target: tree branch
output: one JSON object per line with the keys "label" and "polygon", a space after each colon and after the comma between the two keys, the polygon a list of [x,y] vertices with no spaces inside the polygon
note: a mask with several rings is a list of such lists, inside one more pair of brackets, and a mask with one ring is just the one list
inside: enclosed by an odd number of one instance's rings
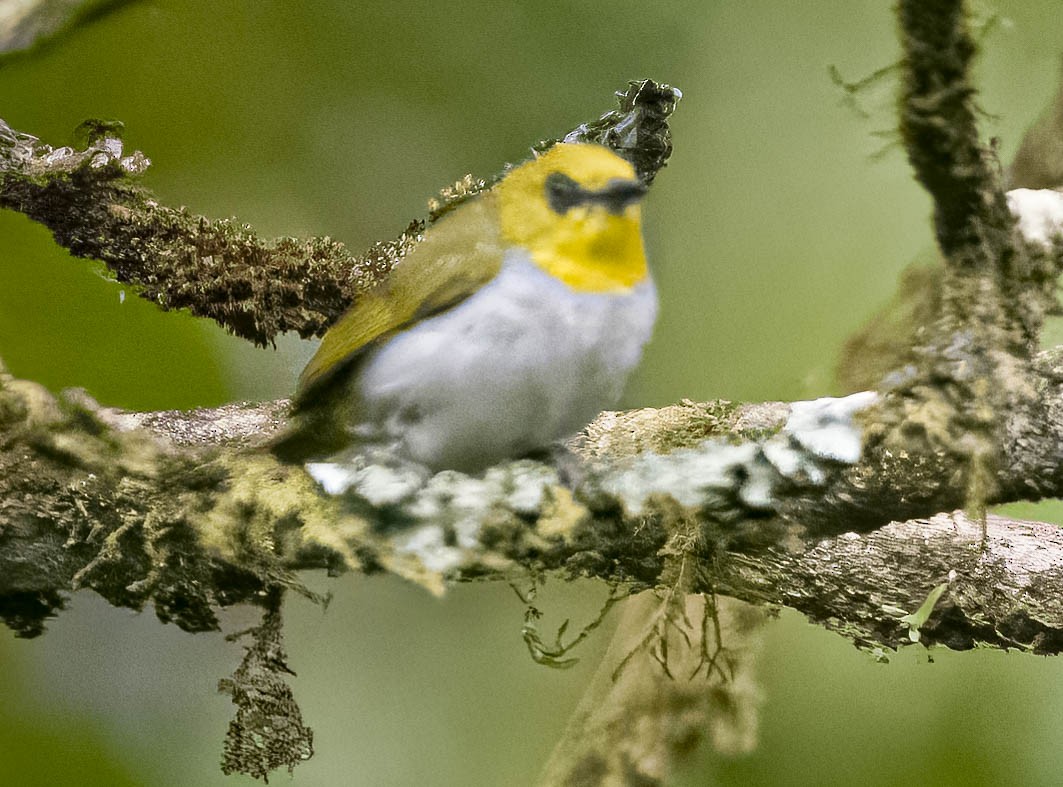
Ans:
{"label": "tree branch", "polygon": [[981,265],[992,265],[999,257],[1000,243],[986,243],[986,228],[1009,228],[1012,222],[1004,200],[994,156],[980,145],[969,72],[977,48],[970,34],[963,0],[902,0],[898,5],[902,44],[905,52],[900,111],[900,128],[917,180],[927,189],[934,201],[937,238],[947,259],[956,259],[960,250],[983,249]]}
{"label": "tree branch", "polygon": [[[816,594],[816,587],[848,587],[856,598],[876,598],[907,611],[953,568],[963,573],[980,541],[968,528],[929,551],[923,524],[909,523],[920,538],[907,541],[894,529],[878,530],[887,521],[954,508],[964,491],[953,483],[958,463],[946,455],[912,455],[883,463],[881,454],[848,463],[839,453],[860,436],[852,418],[853,400],[737,406],[722,402],[603,414],[572,446],[589,463],[586,477],[573,493],[560,484],[557,470],[529,460],[502,465],[478,479],[447,471],[433,476],[388,456],[349,472],[342,495],[324,495],[300,468],[279,464],[253,446],[275,429],[282,404],[233,406],[190,412],[128,415],[100,408],[77,391],[56,399],[39,387],[4,376],[0,381],[0,500],[0,593],[9,599],[6,619],[29,634],[38,632],[43,614],[71,587],[91,587],[113,603],[139,607],[152,601],[159,615],[193,631],[216,627],[212,608],[254,597],[262,588],[279,582],[297,588],[291,571],[309,567],[389,569],[438,590],[444,577],[499,576],[515,568],[574,572],[630,584],[631,589],[659,585],[676,549],[699,568],[690,592],[719,591],[750,601],[786,603],[819,620],[835,620],[859,644],[894,647],[904,642],[904,626],[871,605],[854,605],[849,595]],[[1001,468],[1000,488],[1027,499],[1032,485],[1063,491],[1059,446],[1063,444],[1063,372],[1044,384],[1054,417],[1038,435],[1012,441],[1015,450]],[[984,559],[1023,571],[1029,544],[993,536]],[[961,642],[966,622],[952,619],[926,631],[925,642]],[[988,614],[988,624],[1006,632],[1013,609]],[[1056,560],[1062,545],[1037,531],[1044,553]],[[872,531],[862,542],[831,534],[857,529]],[[1036,580],[1045,589],[1058,581],[1050,570]],[[895,566],[897,575],[884,576],[880,565]],[[1030,618],[1038,616],[1024,595]],[[1041,365],[1051,371],[1052,354]]]}

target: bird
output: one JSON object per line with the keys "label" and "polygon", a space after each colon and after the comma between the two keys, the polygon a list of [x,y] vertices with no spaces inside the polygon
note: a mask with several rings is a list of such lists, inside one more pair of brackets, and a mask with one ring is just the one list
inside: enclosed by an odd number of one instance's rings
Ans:
{"label": "bird", "polygon": [[584,427],[603,410],[615,407],[651,336],[658,311],[657,293],[644,252],[640,204],[647,189],[629,162],[605,146],[584,142],[561,142],[508,170],[501,179],[438,217],[381,282],[362,294],[328,331],[300,377],[287,430],[273,444],[274,453],[288,461],[322,460],[353,446],[380,446],[429,469],[477,472],[502,461],[538,454]]}

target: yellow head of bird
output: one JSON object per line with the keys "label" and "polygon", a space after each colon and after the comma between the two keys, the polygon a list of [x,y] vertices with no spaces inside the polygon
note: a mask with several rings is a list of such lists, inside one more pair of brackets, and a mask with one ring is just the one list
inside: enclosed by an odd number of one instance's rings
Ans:
{"label": "yellow head of bird", "polygon": [[631,164],[604,146],[584,143],[561,143],[511,171],[496,187],[500,203],[502,237],[506,242],[525,249],[539,267],[575,290],[586,292],[626,292],[646,278],[647,269],[641,232],[640,199],[646,190]]}

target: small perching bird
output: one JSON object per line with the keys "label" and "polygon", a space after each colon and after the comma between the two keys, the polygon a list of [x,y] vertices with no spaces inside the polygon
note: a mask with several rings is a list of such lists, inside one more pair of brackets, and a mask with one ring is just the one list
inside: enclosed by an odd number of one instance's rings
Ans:
{"label": "small perching bird", "polygon": [[629,162],[603,146],[585,143],[561,143],[509,171],[496,185],[467,199],[434,222],[384,281],[362,295],[329,331],[302,374],[293,406],[292,428],[273,445],[280,457],[298,461],[329,456],[352,444],[383,446],[430,468],[477,471],[505,459],[528,455],[578,431],[604,409],[615,405],[652,332],[657,310],[656,293],[644,255],[639,203],[646,190]]}

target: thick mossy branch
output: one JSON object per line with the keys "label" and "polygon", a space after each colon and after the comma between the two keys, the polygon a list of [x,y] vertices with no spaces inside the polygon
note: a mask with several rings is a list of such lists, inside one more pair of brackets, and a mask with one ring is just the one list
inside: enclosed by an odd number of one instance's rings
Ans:
{"label": "thick mossy branch", "polygon": [[[876,387],[890,373],[919,361],[919,348],[927,342],[927,334],[945,313],[946,286],[953,287],[954,277],[942,264],[943,257],[928,254],[909,265],[902,274],[896,296],[870,322],[848,341],[837,368],[837,379],[843,391],[856,391]],[[1063,77],[1062,73],[1059,85],[1039,119],[1027,131],[1014,161],[1007,170],[1007,189],[1063,189]],[[1063,260],[1036,248],[1025,250],[1028,260],[1025,273],[1017,267],[1005,272],[1003,286],[1013,279],[1022,288],[1032,288],[1033,294],[1013,293],[1010,299],[1005,296],[1005,306],[1021,310],[1013,324],[1019,326],[1012,341],[1024,353],[1023,336],[1029,337],[1029,347],[1035,344],[1032,338],[1040,328],[1044,313],[1053,311],[1055,273],[1063,268]]]}
{"label": "thick mossy branch", "polygon": [[0,121],[0,206],[19,211],[50,228],[57,242],[76,256],[101,259],[121,282],[136,284],[139,294],[166,309],[186,308],[198,316],[211,318],[233,333],[261,345],[269,343],[286,330],[304,337],[319,335],[340,315],[360,288],[387,272],[392,254],[375,249],[361,259],[351,255],[343,245],[329,238],[263,240],[249,226],[230,219],[214,220],[161,205],[133,179],[151,163],[140,152],[125,156],[121,139],[109,135],[92,140],[84,150],[54,149],[30,136],[16,132]]}
{"label": "thick mossy branch", "polygon": [[[910,365],[895,370],[877,385],[884,395],[878,421],[868,432],[865,450],[887,462],[899,455],[950,456],[956,464],[957,504],[979,511],[1000,495],[1001,468],[1011,460],[1006,455],[1009,435],[1034,433],[1046,417],[1032,361],[1046,314],[1058,308],[1055,283],[1063,266],[1063,247],[1051,240],[1032,242],[1020,232],[1004,192],[1002,174],[992,152],[980,144],[970,70],[976,51],[963,0],[900,0],[898,11],[904,55],[900,103],[900,130],[917,179],[927,188],[934,202],[934,224],[943,262],[940,310],[920,331],[917,345],[906,355]],[[916,492],[909,501],[925,499]]]}
{"label": "thick mossy branch", "polygon": [[[0,370],[0,595],[4,596],[3,619],[24,635],[36,634],[41,617],[62,605],[61,592],[90,587],[113,604],[137,608],[153,603],[157,616],[192,631],[216,629],[216,608],[256,598],[263,589],[276,586],[297,587],[285,564],[287,530],[305,522],[311,531],[327,515],[327,498],[318,506],[305,507],[309,497],[281,493],[293,487],[285,475],[292,472],[308,493],[315,487],[302,473],[249,457],[236,463],[233,452],[201,444],[184,450],[145,431],[117,432],[105,420],[105,413],[83,392],[71,391],[58,398],[34,383],[16,380]],[[324,566],[321,546],[303,557]]]}
{"label": "thick mossy branch", "polygon": [[[881,539],[875,531],[888,521],[955,507],[963,492],[954,483],[958,465],[948,454],[856,457],[845,453],[859,447],[859,419],[874,416],[873,395],[814,403],[738,405],[721,402],[601,416],[573,446],[590,463],[574,493],[560,484],[557,469],[527,460],[498,466],[479,479],[448,471],[431,476],[393,458],[378,457],[352,473],[345,494],[328,496],[300,468],[281,465],[254,443],[269,436],[278,404],[135,416],[102,409],[77,391],[55,398],[38,386],[4,376],[0,389],[0,615],[25,636],[36,635],[74,587],[91,587],[115,604],[139,608],[151,602],[160,616],[191,630],[213,629],[218,606],[259,598],[262,591],[282,586],[302,590],[290,572],[302,568],[389,570],[440,591],[443,578],[503,576],[514,570],[556,570],[624,583],[629,590],[675,585],[679,565],[684,593],[720,590],[741,599],[789,604],[820,620],[837,619],[861,643],[894,646],[906,640],[903,625],[862,605],[870,593],[899,608],[926,591],[917,550],[898,537]],[[1047,355],[1039,367],[1051,417],[1036,435],[1014,436],[1002,464],[998,500],[1063,492],[1063,395],[1056,360]],[[999,538],[985,555],[1016,575],[1063,598],[1054,571],[1023,562],[1031,551]],[[965,532],[939,546],[935,566],[950,564],[959,571],[979,541]],[[898,566],[902,557],[913,566],[882,590],[879,564]],[[855,593],[830,596],[817,608],[816,587],[835,582]],[[923,641],[962,642],[964,636],[949,627],[932,630]],[[831,535],[853,529],[868,531],[864,550],[851,550],[852,537]],[[811,588],[801,595],[783,580],[791,571]],[[1054,623],[1048,621],[1037,642],[1054,642]],[[1007,610],[1008,621],[1034,603],[1016,595],[1024,606]]]}
{"label": "thick mossy branch", "polygon": [[973,99],[975,91],[968,76],[977,48],[968,28],[964,0],[900,0],[898,11],[904,52],[900,124],[907,151],[917,177],[934,198],[937,238],[948,259],[961,249],[984,248],[983,258],[972,257],[967,263],[972,266],[989,265],[996,259],[1000,244],[987,236],[987,228],[1006,229],[1012,224],[1000,185],[1000,175],[993,155],[980,144]]}
{"label": "thick mossy branch", "polygon": [[1024,360],[1034,351],[1045,314],[1057,308],[1055,283],[1063,265],[1060,255],[1023,241],[1005,195],[1003,173],[994,151],[980,142],[970,71],[977,49],[969,28],[965,3],[960,0],[902,0],[898,7],[904,53],[899,127],[917,179],[933,198],[936,235],[946,271],[942,333],[965,330],[973,331],[982,355],[1003,352]]}
{"label": "thick mossy branch", "polygon": [[[120,281],[136,285],[139,294],[166,309],[187,309],[194,315],[212,319],[233,333],[263,346],[290,330],[304,337],[321,336],[363,290],[380,281],[419,239],[426,222],[415,219],[395,240],[379,243],[360,256],[351,254],[343,244],[327,237],[302,240],[291,238],[263,239],[248,225],[232,219],[212,219],[161,205],[134,179],[151,163],[141,152],[125,155],[117,123],[98,126],[84,149],[54,148],[29,135],[13,130],[0,119],[0,206],[19,211],[50,228],[59,244],[77,256],[101,259]],[[632,160],[649,181],[666,162],[672,148],[667,120],[678,99],[678,90],[643,79],[617,94],[621,107],[568,136],[613,146]],[[432,207],[435,218],[476,189],[449,189]]]}

